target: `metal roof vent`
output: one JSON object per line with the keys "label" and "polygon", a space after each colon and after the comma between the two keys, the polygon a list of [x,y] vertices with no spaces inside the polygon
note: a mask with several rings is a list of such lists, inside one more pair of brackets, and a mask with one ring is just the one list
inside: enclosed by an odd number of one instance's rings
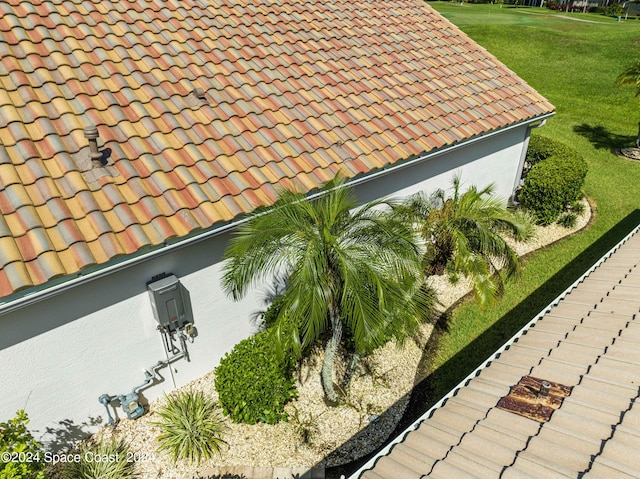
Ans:
{"label": "metal roof vent", "polygon": [[94,126],[84,128],[84,132],[85,138],[89,140],[89,157],[93,166],[103,167],[107,165],[108,161],[108,156],[100,152],[98,148],[97,140],[99,137],[98,129]]}
{"label": "metal roof vent", "polygon": [[88,145],[81,146],[78,152],[71,155],[73,161],[88,183],[95,183],[99,178],[106,177],[114,177],[121,176],[114,164],[108,165],[113,152],[110,148],[105,148],[99,149],[98,144],[99,133],[97,126],[90,126],[83,129],[84,136],[88,141]]}
{"label": "metal roof vent", "polygon": [[187,100],[188,104],[193,108],[197,108],[203,105],[203,103],[207,103],[206,90],[199,87],[195,87],[191,92]]}
{"label": "metal roof vent", "polygon": [[195,88],[193,91],[194,96],[199,99],[204,101],[206,98],[205,90],[201,88]]}

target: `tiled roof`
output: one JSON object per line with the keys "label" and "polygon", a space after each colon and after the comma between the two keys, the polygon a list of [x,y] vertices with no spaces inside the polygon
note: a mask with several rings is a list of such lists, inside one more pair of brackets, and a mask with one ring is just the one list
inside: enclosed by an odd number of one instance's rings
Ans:
{"label": "tiled roof", "polygon": [[[446,401],[431,410],[406,433],[395,440],[386,452],[353,477],[365,479],[463,478],[587,478],[628,479],[640,477],[640,326],[640,226],[611,255],[577,283],[569,292],[540,314],[521,334],[447,397]],[[497,407],[498,403],[526,375],[565,385],[571,390],[547,421],[540,422]],[[540,395],[534,387],[529,396],[533,400]]]}
{"label": "tiled roof", "polygon": [[[275,200],[275,186],[295,179],[303,188],[312,189],[332,178],[338,170],[351,177],[549,113],[554,108],[512,72],[420,0],[363,1],[129,0],[2,0],[0,8],[0,297],[110,260],[227,221]],[[100,151],[109,149],[108,166],[90,170],[84,127],[98,126]],[[201,88],[204,99],[193,93]]]}

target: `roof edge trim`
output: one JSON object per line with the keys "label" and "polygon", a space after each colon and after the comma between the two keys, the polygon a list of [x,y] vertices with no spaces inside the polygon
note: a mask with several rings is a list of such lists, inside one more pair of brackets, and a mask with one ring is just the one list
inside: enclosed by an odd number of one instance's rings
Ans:
{"label": "roof edge trim", "polygon": [[[0,316],[49,298],[61,293],[77,285],[97,279],[107,275],[153,258],[224,233],[238,226],[247,221],[250,215],[240,218],[216,227],[214,226],[194,235],[189,235],[179,240],[173,241],[169,240],[149,250],[139,253],[135,253],[124,259],[115,259],[86,273],[78,272],[77,276],[65,280],[61,278],[59,283],[47,286],[47,283],[27,289],[23,294],[19,291],[6,298],[12,298],[0,303]],[[469,139],[440,149],[430,151],[405,161],[400,161],[387,168],[383,168],[348,180],[346,184],[350,186],[355,186],[413,165],[476,143],[513,129],[538,122],[542,122],[555,115],[554,111],[549,113],[534,117]],[[322,195],[322,191],[307,196],[313,198]]]}
{"label": "roof edge trim", "polygon": [[466,383],[475,377],[494,360],[510,346],[548,312],[551,308],[555,306],[575,287],[593,272],[635,234],[640,232],[640,223],[633,230],[607,252],[567,288],[561,293],[544,308],[529,322],[506,342],[495,352],[428,410],[403,431],[387,444],[373,457],[347,479],[358,479],[363,474],[373,468],[379,459],[389,454],[392,448],[396,445],[403,442],[407,434],[417,429],[422,422],[431,417],[435,410],[443,406],[446,401],[456,395],[459,390],[465,387]]}

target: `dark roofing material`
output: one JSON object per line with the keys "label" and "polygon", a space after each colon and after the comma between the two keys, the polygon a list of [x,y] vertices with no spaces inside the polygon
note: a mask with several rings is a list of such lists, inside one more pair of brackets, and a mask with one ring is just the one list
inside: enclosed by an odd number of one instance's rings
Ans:
{"label": "dark roofing material", "polygon": [[[497,60],[423,2],[416,0],[364,1],[82,0],[3,0],[0,11],[0,297],[96,265],[232,219],[275,200],[277,185],[289,186],[293,180],[309,191],[330,179],[340,170],[351,177],[551,113],[554,107]],[[83,173],[87,144],[83,128],[97,125],[99,147],[112,149],[108,168]],[[204,93],[204,100],[193,94],[199,87]]]}
{"label": "dark roofing material", "polygon": [[[423,477],[450,478],[567,478],[590,477],[630,479],[640,477],[640,343],[640,234],[638,228],[513,339],[431,410],[353,477],[365,479],[410,479]],[[498,402],[520,378],[529,375],[572,387],[571,393],[553,413],[548,422],[540,422],[497,408]]]}

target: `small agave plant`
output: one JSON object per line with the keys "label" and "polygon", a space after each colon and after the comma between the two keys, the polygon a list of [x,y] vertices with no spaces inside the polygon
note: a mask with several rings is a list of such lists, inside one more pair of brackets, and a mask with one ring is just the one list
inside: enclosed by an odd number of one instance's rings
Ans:
{"label": "small agave plant", "polygon": [[157,413],[162,420],[152,423],[163,431],[158,437],[159,444],[158,451],[169,451],[175,463],[179,459],[184,459],[199,464],[203,460],[211,459],[215,455],[221,455],[221,446],[226,443],[222,438],[227,428],[214,400],[200,391],[181,391],[173,395],[166,397],[166,404],[159,409]]}

